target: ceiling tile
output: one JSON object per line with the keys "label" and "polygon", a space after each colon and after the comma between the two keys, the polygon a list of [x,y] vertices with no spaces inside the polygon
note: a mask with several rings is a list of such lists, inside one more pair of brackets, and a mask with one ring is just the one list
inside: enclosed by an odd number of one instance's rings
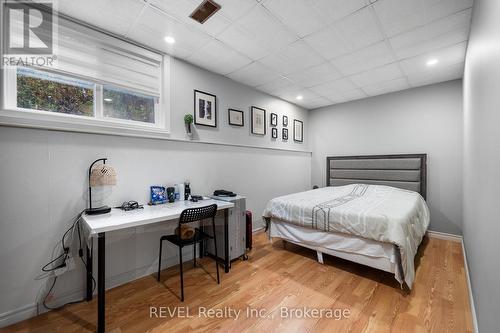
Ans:
{"label": "ceiling tile", "polygon": [[396,91],[404,90],[405,89],[409,89],[410,87],[406,78],[398,78],[398,79],[382,82],[375,84],[362,87],[362,90],[366,92],[370,96],[380,95]]}
{"label": "ceiling tile", "polygon": [[378,16],[384,28],[385,33],[390,37],[400,33],[405,32],[460,11],[472,7],[473,0],[379,0],[373,5]]}
{"label": "ceiling tile", "polygon": [[365,8],[343,19],[323,30],[307,36],[304,40],[308,44],[326,59],[331,59],[360,49],[367,46],[383,40],[384,38],[369,8]]}
{"label": "ceiling tile", "polygon": [[424,74],[422,73],[416,73],[408,76],[408,79],[412,87],[416,87],[426,85],[462,78],[464,70],[464,63],[460,63],[449,66],[440,68],[433,73],[429,74],[429,73]]}
{"label": "ceiling tile", "polygon": [[286,46],[278,51],[259,60],[260,62],[269,67],[274,69],[279,73],[285,75],[289,73],[317,65],[325,61],[319,56],[305,43],[299,40]]}
{"label": "ceiling tile", "polygon": [[368,97],[367,94],[360,89],[358,88],[359,89],[349,90],[351,91],[342,92],[339,97],[337,97],[334,101],[337,103],[341,103],[354,100],[361,99]]}
{"label": "ceiling tile", "polygon": [[115,34],[124,35],[135,20],[145,5],[144,3],[136,0],[111,0],[107,1],[97,0],[80,1],[74,0],[72,1],[57,1],[57,10],[67,15],[78,19],[85,22],[99,27]]}
{"label": "ceiling tile", "polygon": [[267,67],[257,62],[253,62],[247,66],[234,72],[227,75],[230,78],[236,81],[241,82],[250,86],[259,86],[268,83],[277,79],[281,76]]}
{"label": "ceiling tile", "polygon": [[[243,15],[249,12],[253,7],[257,6],[257,2],[253,0],[218,0],[216,1],[221,7],[220,12],[233,21],[240,18]],[[198,5],[201,1],[197,1]]]}
{"label": "ceiling tile", "polygon": [[468,39],[471,16],[471,10],[466,10],[461,12],[436,21],[427,25],[403,34],[401,34],[390,39],[390,42],[399,59],[401,59],[417,55],[431,50],[440,48],[458,43]]}
{"label": "ceiling tile", "polygon": [[[318,94],[310,90],[296,86],[291,87],[280,90],[276,95],[283,99],[300,105],[306,101],[310,101],[315,99],[322,98]],[[301,100],[297,100],[297,96],[301,95],[304,98]]]}
{"label": "ceiling tile", "polygon": [[311,87],[310,90],[311,90],[319,95],[327,98],[333,101],[342,98],[343,94],[347,92],[356,90],[357,88],[352,82],[347,79],[341,79],[325,83],[317,86]]}
{"label": "ceiling tile", "polygon": [[[406,75],[416,74],[432,76],[434,72],[439,71],[443,67],[447,67],[455,64],[465,62],[465,54],[467,45],[466,42],[462,42],[453,46],[430,52],[419,56],[401,60],[401,67]],[[427,61],[431,59],[435,59],[439,61],[435,66],[427,66]]]}
{"label": "ceiling tile", "polygon": [[332,59],[331,62],[345,75],[350,75],[385,65],[393,62],[396,60],[394,57],[390,48],[385,41],[383,42],[377,43],[362,49],[349,54]]}
{"label": "ceiling tile", "polygon": [[331,103],[333,102],[325,98],[318,96],[319,97],[308,99],[304,99],[300,101],[296,101],[296,105],[297,104],[305,108],[310,110],[333,104]]}
{"label": "ceiling tile", "polygon": [[150,0],[146,2],[148,2],[151,6],[164,12],[172,17],[182,20],[189,17],[193,10],[200,4],[195,1],[191,0]]}
{"label": "ceiling tile", "polygon": [[327,62],[316,66],[315,66],[293,73],[286,76],[296,83],[301,86],[308,87],[319,85],[323,83],[332,81],[341,78],[342,74],[331,64]]}
{"label": "ceiling tile", "polygon": [[[177,56],[184,59],[200,48],[209,43],[213,38],[206,34],[189,27],[185,24],[174,19],[148,6],[143,12],[135,26],[127,37],[168,53],[172,55]],[[173,36],[176,40],[176,44],[167,44],[164,40],[164,36]]]}
{"label": "ceiling tile", "polygon": [[258,89],[264,92],[268,93],[272,95],[275,95],[280,91],[291,88],[291,87],[295,86],[294,81],[293,83],[290,79],[281,76],[275,80],[272,81],[256,87]]}
{"label": "ceiling tile", "polygon": [[255,6],[253,9],[223,32],[217,37],[226,44],[254,60],[259,59],[267,55],[277,51],[282,47],[293,42],[298,38],[290,32],[262,6]]}
{"label": "ceiling tile", "polygon": [[153,8],[160,11],[164,14],[184,23],[189,26],[211,35],[211,36],[216,37],[232,23],[232,20],[227,16],[226,12],[221,9],[218,13],[202,24],[190,18],[189,15],[200,5],[199,1],[193,0],[150,0],[149,5]]}
{"label": "ceiling tile", "polygon": [[263,2],[263,6],[267,9],[282,22],[298,35],[302,37],[319,30],[327,24],[322,17],[311,4],[311,2],[300,0],[291,1],[289,0],[267,0]]}
{"label": "ceiling tile", "polygon": [[226,46],[222,43],[216,40],[213,40],[206,45],[195,52],[192,56],[187,59],[187,61],[204,68],[223,75],[233,72],[250,64],[252,60],[242,55]]}
{"label": "ceiling tile", "polygon": [[302,0],[309,4],[316,9],[316,10],[324,19],[328,23],[337,21],[355,12],[364,7],[368,4],[367,0],[317,0],[313,1],[307,0]]}
{"label": "ceiling tile", "polygon": [[403,75],[397,64],[390,64],[381,67],[364,72],[350,76],[349,79],[353,82],[360,87],[362,87],[380,82],[401,78]]}
{"label": "ceiling tile", "polygon": [[318,0],[314,1],[302,0],[266,0],[262,1],[263,6],[267,8],[282,22],[301,37],[308,35],[321,29],[327,25],[351,14],[365,6],[366,6],[366,0]]}

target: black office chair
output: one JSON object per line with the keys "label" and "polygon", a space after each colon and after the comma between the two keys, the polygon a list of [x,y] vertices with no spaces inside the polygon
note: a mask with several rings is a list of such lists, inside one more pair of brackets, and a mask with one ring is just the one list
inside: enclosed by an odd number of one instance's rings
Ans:
{"label": "black office chair", "polygon": [[[175,234],[171,235],[162,236],[160,240],[159,260],[158,269],[157,280],[160,281],[162,246],[162,242],[166,240],[179,247],[180,270],[181,286],[181,301],[184,301],[183,278],[183,272],[182,249],[184,246],[193,245],[193,255],[194,267],[196,267],[196,244],[201,243],[207,239],[214,239],[215,256],[217,279],[217,284],[220,283],[218,263],[217,245],[215,227],[215,217],[217,210],[217,205],[215,204],[203,207],[185,209],[181,214],[178,227],[179,235]],[[181,225],[211,218],[212,220],[212,224],[213,236],[209,235],[198,228],[195,228],[195,232],[193,237],[189,239],[181,239],[180,235]]]}

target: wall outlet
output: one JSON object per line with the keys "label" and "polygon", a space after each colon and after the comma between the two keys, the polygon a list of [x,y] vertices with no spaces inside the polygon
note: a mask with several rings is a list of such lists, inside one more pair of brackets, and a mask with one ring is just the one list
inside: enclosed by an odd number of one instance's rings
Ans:
{"label": "wall outlet", "polygon": [[67,260],[66,258],[66,263],[67,271],[70,271],[74,269],[75,267],[75,261],[73,256],[68,256]]}

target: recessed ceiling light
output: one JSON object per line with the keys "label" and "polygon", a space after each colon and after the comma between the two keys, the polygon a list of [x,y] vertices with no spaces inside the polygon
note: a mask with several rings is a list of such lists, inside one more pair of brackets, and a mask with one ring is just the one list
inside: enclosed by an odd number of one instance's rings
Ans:
{"label": "recessed ceiling light", "polygon": [[164,38],[165,42],[166,42],[170,44],[171,44],[175,43],[175,39],[174,38],[170,36],[167,36]]}
{"label": "recessed ceiling light", "polygon": [[299,95],[295,98],[298,100],[302,100],[303,98],[303,96],[301,95]]}
{"label": "recessed ceiling light", "polygon": [[110,98],[104,98],[104,101],[107,102],[111,102],[114,101]]}
{"label": "recessed ceiling light", "polygon": [[431,66],[435,65],[439,62],[438,59],[431,59],[429,60],[428,60],[426,64],[428,65],[426,66]]}

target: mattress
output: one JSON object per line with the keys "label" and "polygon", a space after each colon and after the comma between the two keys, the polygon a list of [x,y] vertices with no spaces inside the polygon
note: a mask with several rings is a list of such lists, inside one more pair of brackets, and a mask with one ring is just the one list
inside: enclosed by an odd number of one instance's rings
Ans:
{"label": "mattress", "polygon": [[422,197],[416,192],[380,185],[354,184],[346,186],[330,187],[283,196],[271,200],[267,205],[263,217],[275,219],[302,227],[326,232],[341,233],[384,243],[395,245],[399,251],[399,264],[403,274],[404,282],[411,288],[415,274],[414,267],[414,259],[419,245],[427,229],[429,222],[429,210]]}

